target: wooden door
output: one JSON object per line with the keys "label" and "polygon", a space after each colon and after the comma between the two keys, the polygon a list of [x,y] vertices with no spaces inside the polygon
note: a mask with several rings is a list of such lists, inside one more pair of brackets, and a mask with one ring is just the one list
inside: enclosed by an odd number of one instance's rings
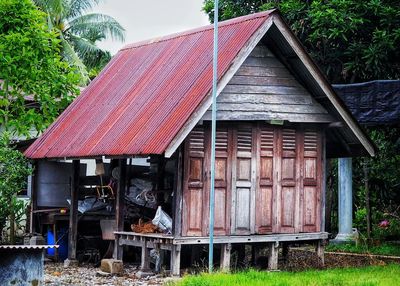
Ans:
{"label": "wooden door", "polygon": [[274,194],[277,190],[273,183],[276,183],[276,172],[273,171],[276,170],[276,159],[274,155],[276,151],[277,131],[271,126],[263,124],[259,127],[257,134],[257,168],[259,173],[257,178],[256,199],[256,210],[255,214],[256,216],[255,220],[256,224],[255,233],[262,234],[271,233],[273,230],[273,216],[276,214],[273,211],[273,205],[276,200]]}
{"label": "wooden door", "polygon": [[240,125],[233,129],[233,147],[232,170],[232,226],[231,233],[236,235],[243,234],[249,234],[254,232],[255,220],[255,189],[256,167],[254,139],[255,138],[253,128],[251,124],[246,125]]}
{"label": "wooden door", "polygon": [[303,173],[301,210],[302,220],[302,232],[313,232],[320,231],[320,201],[321,187],[322,161],[322,156],[321,151],[322,147],[321,140],[322,142],[321,134],[315,130],[304,130],[304,158],[302,163]]}
{"label": "wooden door", "polygon": [[202,126],[193,128],[185,143],[184,168],[183,204],[182,217],[182,236],[199,236],[206,235],[206,222],[205,217],[209,215],[206,213],[207,195],[207,161],[207,142],[206,129]]}

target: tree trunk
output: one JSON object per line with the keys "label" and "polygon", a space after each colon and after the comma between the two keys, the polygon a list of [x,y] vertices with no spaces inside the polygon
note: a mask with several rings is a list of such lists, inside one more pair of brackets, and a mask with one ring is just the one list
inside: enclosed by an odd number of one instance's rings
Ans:
{"label": "tree trunk", "polygon": [[369,241],[371,237],[371,216],[370,201],[369,186],[368,167],[368,160],[366,159],[365,158],[363,166],[364,176],[365,197],[366,208],[366,212],[367,218],[366,217],[367,223],[367,237]]}

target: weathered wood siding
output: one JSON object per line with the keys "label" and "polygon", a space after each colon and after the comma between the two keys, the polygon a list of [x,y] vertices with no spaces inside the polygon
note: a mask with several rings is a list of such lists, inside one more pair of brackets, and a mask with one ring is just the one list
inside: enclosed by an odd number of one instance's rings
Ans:
{"label": "weathered wood siding", "polygon": [[[258,45],[244,62],[218,97],[217,100],[218,109],[217,120],[287,120],[293,122],[331,122],[332,118],[322,106],[314,100],[308,91],[298,82],[284,65],[263,45]],[[209,109],[202,119],[208,120],[212,117]]]}
{"label": "weathered wood siding", "polygon": [[[322,183],[322,130],[309,127],[275,126],[259,122],[235,122],[235,124],[217,126],[215,192],[215,235],[235,235],[281,233],[317,232],[320,228],[321,193]],[[209,192],[210,168],[209,164],[210,148],[210,126],[206,124],[192,131],[185,143],[183,204],[182,231],[183,236],[199,236],[208,234]]]}

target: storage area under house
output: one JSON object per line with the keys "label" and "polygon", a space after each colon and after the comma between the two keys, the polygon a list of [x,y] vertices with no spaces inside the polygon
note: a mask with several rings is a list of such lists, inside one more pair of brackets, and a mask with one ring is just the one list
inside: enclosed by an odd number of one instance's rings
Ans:
{"label": "storage area under house", "polygon": [[[157,269],[162,263],[174,275],[179,275],[181,267],[186,267],[199,257],[199,246],[208,244],[211,136],[210,105],[212,47],[208,44],[212,38],[212,26],[202,28],[148,42],[129,45],[120,51],[100,74],[61,116],[52,127],[27,150],[26,155],[38,162],[33,182],[32,229],[38,230],[61,214],[43,215],[41,202],[53,194],[42,190],[41,173],[47,165],[56,174],[57,165],[67,164],[69,169],[62,185],[66,196],[62,201],[71,200],[68,214],[63,215],[68,232],[68,259],[76,259],[79,252],[79,236],[86,231],[95,231],[97,236],[101,236],[101,226],[114,225],[114,231],[103,232],[103,238],[114,241],[113,258],[127,260],[132,247],[141,249],[136,258],[144,271],[150,268],[150,256],[156,257]],[[241,255],[244,245],[251,245],[256,258],[261,248],[268,248],[268,269],[277,269],[279,246],[286,252],[290,244],[315,243],[319,259],[323,264],[323,242],[329,236],[324,230],[325,163],[327,158],[368,155],[374,155],[374,146],[337,96],[330,85],[276,11],[267,11],[220,23],[220,71],[218,81],[215,180],[215,247],[220,250],[220,267],[229,270],[233,249]],[[150,226],[159,206],[173,221],[170,231]],[[101,212],[78,213],[85,199],[104,204]],[[88,166],[82,163],[87,159],[98,161],[95,175],[88,176]]]}

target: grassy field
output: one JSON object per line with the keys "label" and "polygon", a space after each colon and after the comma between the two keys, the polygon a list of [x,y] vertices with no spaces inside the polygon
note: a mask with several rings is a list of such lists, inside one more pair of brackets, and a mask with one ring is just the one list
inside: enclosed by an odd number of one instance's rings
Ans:
{"label": "grassy field", "polygon": [[380,255],[399,256],[400,256],[400,246],[399,244],[395,244],[383,243],[382,245],[376,246],[369,246],[369,247],[363,244],[357,245],[357,246],[353,244],[330,244],[326,247],[325,251],[341,252],[362,253],[367,253]]}
{"label": "grassy field", "polygon": [[347,285],[367,286],[380,285],[386,285],[391,286],[400,285],[400,265],[394,264],[384,266],[373,266],[361,268],[352,268],[321,270],[315,270],[300,272],[260,272],[253,270],[231,274],[216,273],[214,274],[202,274],[194,276],[187,276],[174,285],[179,286],[232,286],[242,286],[252,285],[256,286],[273,285],[277,285],[281,286],[288,285],[332,285],[336,286]]}

